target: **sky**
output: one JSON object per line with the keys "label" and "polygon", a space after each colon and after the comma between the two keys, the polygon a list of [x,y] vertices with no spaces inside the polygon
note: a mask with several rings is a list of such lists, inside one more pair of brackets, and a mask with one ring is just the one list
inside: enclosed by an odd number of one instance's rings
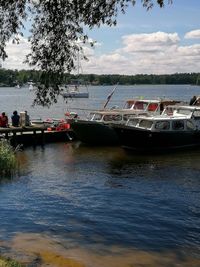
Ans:
{"label": "sky", "polygon": [[[162,9],[155,5],[151,10],[147,11],[142,5],[140,0],[138,0],[134,7],[129,6],[125,14],[119,14],[116,27],[103,26],[92,30],[86,29],[87,34],[91,39],[96,41],[96,45],[93,49],[88,46],[84,49],[85,53],[88,58],[88,62],[81,62],[82,68],[84,74],[88,73],[99,74],[120,74],[124,75],[147,74],[163,74],[200,72],[200,0],[173,0],[173,4],[166,3]],[[15,45],[10,42],[6,45],[9,58],[2,64],[4,68],[15,69],[28,69],[28,66],[23,63],[25,56],[29,51],[29,45],[27,39],[24,37],[19,45]]]}

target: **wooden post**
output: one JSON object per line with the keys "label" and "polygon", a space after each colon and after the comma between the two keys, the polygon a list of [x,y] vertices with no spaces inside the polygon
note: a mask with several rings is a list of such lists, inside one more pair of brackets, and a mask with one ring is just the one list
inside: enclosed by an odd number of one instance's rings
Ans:
{"label": "wooden post", "polygon": [[34,130],[33,133],[33,146],[35,147],[37,145],[37,141],[36,130]]}
{"label": "wooden post", "polygon": [[17,145],[16,132],[12,132],[12,145],[15,147]]}
{"label": "wooden post", "polygon": [[45,137],[44,130],[45,129],[41,130],[41,139],[42,145],[45,145]]}

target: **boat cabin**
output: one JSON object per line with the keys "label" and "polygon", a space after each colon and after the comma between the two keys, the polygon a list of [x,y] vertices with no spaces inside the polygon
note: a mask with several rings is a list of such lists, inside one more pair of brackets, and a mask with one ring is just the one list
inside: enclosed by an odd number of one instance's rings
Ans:
{"label": "boat cabin", "polygon": [[[174,106],[170,107],[170,106],[165,109],[166,114],[165,112],[163,115],[150,117],[139,117],[131,118],[127,121],[126,125],[135,127],[139,129],[143,129],[147,130],[160,132],[161,131],[189,131],[200,130],[200,107],[182,106],[176,107],[176,110]],[[174,108],[172,115],[168,116],[170,115],[167,113],[168,108],[171,112],[171,108]]]}
{"label": "boat cabin", "polygon": [[164,116],[181,116],[185,116],[189,117],[189,118],[193,116],[195,118],[199,118],[200,116],[200,107],[196,106],[187,106],[179,105],[181,106],[173,105],[168,105],[170,106],[166,106],[162,114]]}
{"label": "boat cabin", "polygon": [[139,114],[134,113],[130,110],[119,110],[121,111],[109,110],[111,111],[105,110],[107,111],[101,111],[91,112],[89,115],[88,119],[91,121],[101,122],[106,123],[126,123],[128,119]]}
{"label": "boat cabin", "polygon": [[142,99],[128,99],[125,104],[124,109],[128,109],[137,110],[143,111],[149,113],[156,113],[161,114],[165,108],[165,107],[169,105],[173,105],[181,103],[182,102],[174,100],[166,99],[158,99],[154,100]]}
{"label": "boat cabin", "polygon": [[133,118],[128,121],[127,125],[136,127],[140,129],[142,129],[159,132],[162,131],[186,131],[191,130],[189,131],[195,130],[197,129],[197,125],[195,124],[193,120],[189,120],[188,118],[181,118],[179,119],[174,117],[172,118]]}

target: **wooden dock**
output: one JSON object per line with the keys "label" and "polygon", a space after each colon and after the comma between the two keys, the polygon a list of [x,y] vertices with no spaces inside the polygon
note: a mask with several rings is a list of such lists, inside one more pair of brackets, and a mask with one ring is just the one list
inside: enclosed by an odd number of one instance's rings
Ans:
{"label": "wooden dock", "polygon": [[35,126],[27,126],[23,127],[16,127],[0,128],[0,139],[3,138],[10,140],[10,143],[14,146],[19,145],[17,144],[22,144],[26,146],[30,145],[34,146],[39,145],[44,145],[45,143],[58,142],[62,142],[74,140],[75,136],[72,130],[69,129],[61,131],[49,131],[48,132],[47,127],[41,126],[33,127]]}

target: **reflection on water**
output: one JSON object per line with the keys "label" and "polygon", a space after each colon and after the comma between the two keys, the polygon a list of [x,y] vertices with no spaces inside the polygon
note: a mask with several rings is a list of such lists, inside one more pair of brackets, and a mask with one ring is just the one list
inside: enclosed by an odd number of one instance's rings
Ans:
{"label": "reflection on water", "polygon": [[199,266],[200,242],[200,201],[199,197],[200,181],[200,151],[189,151],[182,153],[162,155],[144,155],[128,154],[122,149],[118,147],[87,147],[77,142],[46,145],[44,148],[28,148],[18,154],[20,165],[20,175],[12,180],[0,183],[0,251],[10,255],[15,255],[24,262],[35,262],[36,266],[75,266],[96,267],[103,266],[107,267],[164,266]]}

